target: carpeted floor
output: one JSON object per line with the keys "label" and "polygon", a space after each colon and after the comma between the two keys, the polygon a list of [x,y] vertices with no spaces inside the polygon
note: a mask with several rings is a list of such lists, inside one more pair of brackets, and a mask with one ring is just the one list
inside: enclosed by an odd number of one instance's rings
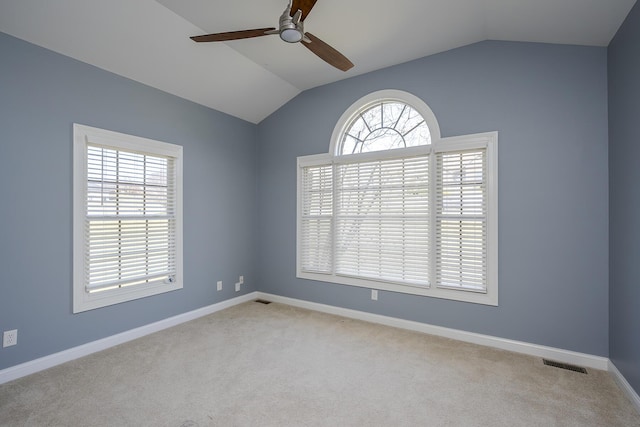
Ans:
{"label": "carpeted floor", "polygon": [[640,417],[607,372],[589,369],[587,375],[543,365],[541,359],[272,303],[268,305],[249,302],[0,386],[0,426],[345,426],[640,426]]}

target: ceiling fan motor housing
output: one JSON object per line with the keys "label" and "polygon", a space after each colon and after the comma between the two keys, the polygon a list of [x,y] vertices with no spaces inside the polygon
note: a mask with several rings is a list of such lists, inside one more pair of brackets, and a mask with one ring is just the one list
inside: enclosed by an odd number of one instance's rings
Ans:
{"label": "ceiling fan motor housing", "polygon": [[290,14],[291,6],[288,6],[280,17],[279,24],[279,35],[282,40],[289,43],[296,43],[301,41],[304,36],[304,29],[302,19],[301,21],[302,13],[299,9],[292,18]]}

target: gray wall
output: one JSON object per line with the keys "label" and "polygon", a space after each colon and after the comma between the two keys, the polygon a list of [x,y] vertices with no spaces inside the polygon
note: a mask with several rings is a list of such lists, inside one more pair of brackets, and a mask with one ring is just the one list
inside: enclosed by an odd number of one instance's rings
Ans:
{"label": "gray wall", "polygon": [[640,147],[637,127],[640,115],[640,5],[636,4],[612,42],[608,49],[609,113],[610,256],[610,358],[636,391],[640,395]]}
{"label": "gray wall", "polygon": [[[303,92],[259,125],[258,166],[257,274],[260,290],[275,294],[453,328],[603,356],[608,356],[608,230],[607,73],[606,48],[500,42],[483,42]],[[295,279],[296,182],[296,156],[328,152],[331,133],[340,115],[356,100],[373,91],[391,88],[405,90],[423,99],[434,111],[444,136],[499,130],[499,308],[381,291],[377,302],[371,301],[368,289]]]}
{"label": "gray wall", "polygon": [[[0,330],[19,329],[18,346],[0,350],[1,369],[236,296],[231,287],[240,273],[247,278],[243,293],[256,290],[460,329],[605,356],[608,352],[608,195],[606,49],[598,48],[499,42],[485,42],[306,91],[256,126],[4,35],[0,34],[0,240],[0,270],[5,273],[0,289]],[[295,279],[295,242],[296,156],[326,152],[334,125],[345,109],[360,97],[378,89],[404,89],[422,98],[434,110],[444,136],[496,130],[500,132],[500,307],[494,307],[386,292],[374,303],[365,289]],[[74,122],[184,145],[184,199],[185,289],[75,315],[71,314],[72,245],[72,126]],[[225,281],[225,291],[215,292],[215,280]]]}
{"label": "gray wall", "polygon": [[[240,274],[246,275],[243,293],[255,290],[252,245],[255,203],[255,156],[256,126],[112,74],[0,33],[0,220],[0,270],[3,274],[0,286],[0,331],[18,328],[18,346],[0,349],[0,369],[124,331],[236,296],[232,286]],[[178,144],[184,146],[184,289],[75,315],[72,313],[72,127],[74,122]],[[220,292],[215,290],[215,280],[223,280],[227,288]]]}

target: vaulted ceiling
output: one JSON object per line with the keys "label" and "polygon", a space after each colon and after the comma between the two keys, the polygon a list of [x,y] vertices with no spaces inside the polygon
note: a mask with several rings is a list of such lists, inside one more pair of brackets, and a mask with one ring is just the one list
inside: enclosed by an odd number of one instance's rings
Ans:
{"label": "vaulted ceiling", "polygon": [[354,63],[355,67],[345,73],[335,69],[298,44],[286,44],[275,35],[227,42],[195,43],[188,37],[199,34],[278,26],[278,19],[287,5],[285,0],[0,0],[0,31],[137,81],[257,124],[303,90],[487,39],[601,46],[607,46],[636,0],[472,0],[318,0],[305,23],[305,29],[337,49]]}

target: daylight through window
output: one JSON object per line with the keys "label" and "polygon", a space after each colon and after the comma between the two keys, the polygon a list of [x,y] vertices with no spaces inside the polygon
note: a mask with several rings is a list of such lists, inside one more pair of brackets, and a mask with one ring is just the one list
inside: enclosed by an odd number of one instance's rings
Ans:
{"label": "daylight through window", "polygon": [[75,196],[74,290],[74,311],[80,311],[181,288],[181,246],[180,195],[181,147],[122,134],[76,125],[75,129]]}
{"label": "daylight through window", "polygon": [[491,133],[441,139],[433,113],[423,102],[405,92],[386,91],[366,97],[347,110],[335,128],[330,154],[298,157],[298,277],[400,292],[497,305],[497,133]]}

